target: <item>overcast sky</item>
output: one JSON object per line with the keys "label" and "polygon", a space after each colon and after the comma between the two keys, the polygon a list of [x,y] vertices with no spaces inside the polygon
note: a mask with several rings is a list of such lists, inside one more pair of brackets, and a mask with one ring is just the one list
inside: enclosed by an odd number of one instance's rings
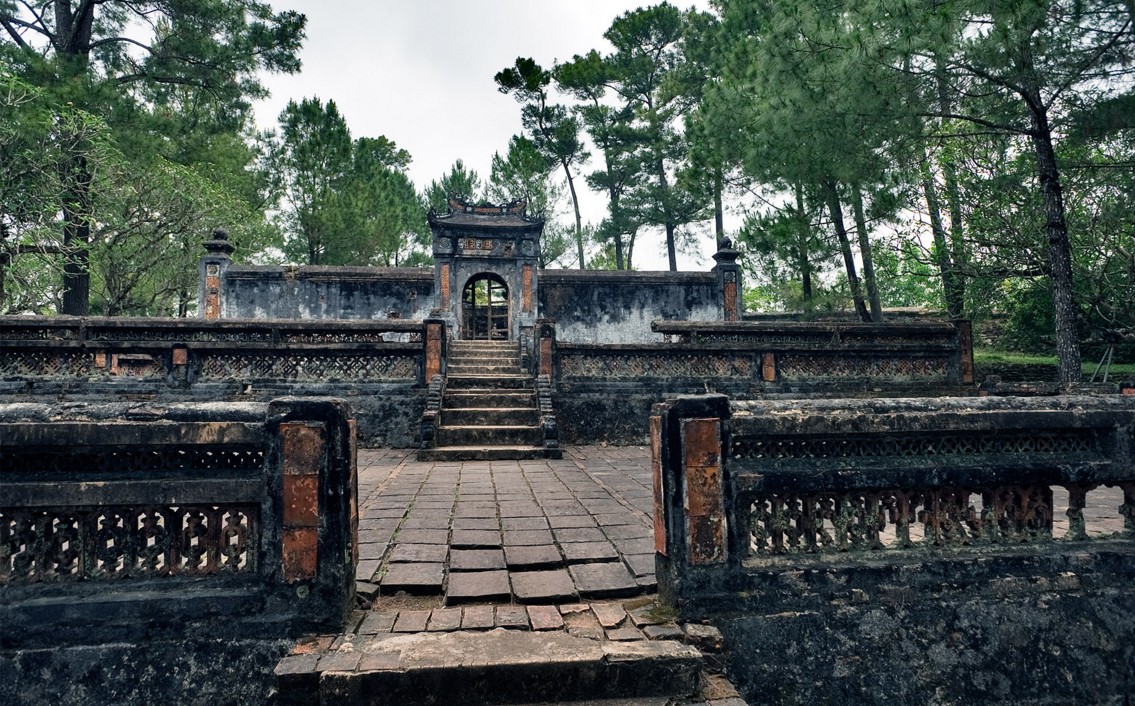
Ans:
{"label": "overcast sky", "polygon": [[[276,10],[294,9],[307,15],[307,36],[301,54],[303,66],[299,75],[267,75],[263,81],[273,95],[255,106],[260,128],[276,128],[278,115],[290,99],[313,97],[335,101],[355,137],[384,135],[412,154],[409,174],[419,189],[443,175],[459,157],[486,179],[494,151],[505,152],[510,136],[521,132],[519,104],[510,96],[499,93],[492,79],[496,72],[513,64],[518,56],[529,56],[545,67],[595,48],[605,53],[611,50],[602,35],[618,15],[649,3],[627,0],[271,0]],[[665,269],[665,251],[660,237],[640,238],[634,253],[638,269]],[[598,222],[605,214],[605,199],[579,184],[584,221]],[[711,265],[712,234],[705,235],[702,257],[680,257],[680,269],[705,269]],[[708,0],[682,0],[678,6],[708,8]]]}

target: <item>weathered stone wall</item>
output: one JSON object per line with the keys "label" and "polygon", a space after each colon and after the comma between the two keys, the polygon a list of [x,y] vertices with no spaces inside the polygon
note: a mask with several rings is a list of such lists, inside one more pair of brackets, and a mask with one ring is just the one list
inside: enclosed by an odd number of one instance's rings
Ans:
{"label": "weathered stone wall", "polygon": [[755,322],[656,322],[651,327],[669,341],[633,344],[588,344],[558,341],[559,323],[553,357],[557,415],[562,437],[567,443],[644,443],[650,406],[670,396],[711,392],[726,394],[738,399],[793,397],[882,397],[974,394],[966,323],[939,322],[873,325],[841,323]]}
{"label": "weathered stone wall", "polygon": [[434,305],[434,274],[432,268],[330,267],[323,266],[233,266],[226,267],[222,287],[222,318],[245,319],[424,319]]}
{"label": "weathered stone wall", "polygon": [[95,404],[0,404],[0,523],[8,550],[0,557],[0,701],[5,704],[176,703],[266,703],[274,664],[297,635],[338,630],[353,607],[357,553],[357,487],[356,450],[349,407],[338,400],[287,398],[267,404],[184,404],[161,407],[126,402]]}
{"label": "weathered stone wall", "polygon": [[558,339],[567,342],[590,343],[635,343],[662,340],[651,328],[652,321],[662,320],[721,321],[723,317],[722,291],[715,272],[638,272],[543,270],[540,276],[539,296],[541,317],[555,320]]}
{"label": "weathered stone wall", "polygon": [[679,398],[655,406],[652,418],[659,591],[689,620],[709,620],[723,631],[731,676],[753,702],[779,704],[1045,704],[1126,703],[1135,689],[1135,471],[1135,400],[1117,395],[1014,398],[760,401],[730,404],[724,395]]}
{"label": "weathered stone wall", "polygon": [[282,395],[337,396],[350,400],[357,416],[359,436],[366,445],[414,447],[425,402],[423,323],[412,321],[343,321],[151,319],[137,318],[0,317],[0,396],[7,401],[42,401],[45,397],[73,401],[130,401],[160,403],[190,401],[266,402]]}
{"label": "weathered stone wall", "polygon": [[[223,272],[221,307],[223,318],[334,319],[424,319],[436,305],[434,274],[432,268],[270,267],[228,266]],[[557,320],[562,340],[598,343],[627,343],[660,340],[649,328],[654,320],[722,320],[722,294],[715,273],[619,272],[560,270],[539,270],[539,315]],[[488,270],[473,263],[453,274],[451,302],[459,301],[461,288],[470,275]],[[518,274],[509,281],[516,311],[521,308],[521,285]]]}
{"label": "weathered stone wall", "polygon": [[[991,556],[974,561],[934,557],[908,565],[777,572],[725,610],[704,614],[722,631],[727,648],[729,674],[750,702],[794,706],[861,704],[1033,704],[1038,705],[1125,704],[1135,690],[1135,552],[1069,551],[1010,559]],[[779,590],[778,600],[757,597]]]}

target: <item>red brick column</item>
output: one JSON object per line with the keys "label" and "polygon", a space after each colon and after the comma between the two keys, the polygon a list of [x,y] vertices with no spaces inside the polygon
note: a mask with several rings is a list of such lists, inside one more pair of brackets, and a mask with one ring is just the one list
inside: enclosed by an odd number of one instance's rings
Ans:
{"label": "red brick column", "polygon": [[959,356],[959,384],[970,385],[975,382],[974,373],[972,322],[966,319],[958,319],[953,322],[958,333]]}
{"label": "red brick column", "polygon": [[446,334],[445,321],[439,318],[427,318],[425,322],[425,345],[424,382],[428,385],[434,376],[444,374],[444,369]]}
{"label": "red brick column", "polygon": [[550,319],[539,319],[536,323],[538,375],[548,377],[554,384],[555,372],[554,358],[555,354],[555,321]]}
{"label": "red brick column", "polygon": [[716,418],[682,420],[682,435],[685,500],[687,527],[687,558],[690,564],[718,564],[724,562],[727,553],[721,463],[721,419]]}
{"label": "red brick column", "polygon": [[732,549],[734,542],[741,541],[740,530],[732,527],[729,520],[731,494],[724,445],[727,421],[730,415],[729,400],[723,395],[681,396],[653,406],[650,424],[655,514],[655,547],[659,591],[665,600],[676,601],[685,596],[725,585],[741,554]]}
{"label": "red brick column", "polygon": [[290,583],[315,578],[318,564],[318,542],[320,477],[323,464],[326,441],[323,424],[309,422],[287,422],[280,425],[283,473],[283,527],[282,566],[284,579]]}

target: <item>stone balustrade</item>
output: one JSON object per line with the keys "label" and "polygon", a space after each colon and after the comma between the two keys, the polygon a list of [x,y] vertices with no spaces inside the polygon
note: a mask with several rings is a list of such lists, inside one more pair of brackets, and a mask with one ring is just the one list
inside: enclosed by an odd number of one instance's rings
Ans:
{"label": "stone balustrade", "polygon": [[213,637],[275,637],[338,626],[353,605],[357,518],[354,424],[347,404],[328,398],[282,398],[266,404],[217,403],[160,405],[119,402],[96,405],[22,403],[0,405],[0,622],[0,643],[7,649],[136,639],[168,629],[178,634],[200,628]]}
{"label": "stone balustrade", "polygon": [[[1135,634],[1135,401],[1130,396],[1092,396],[773,400],[731,403],[724,395],[680,397],[655,406],[650,421],[654,463],[655,527],[659,592],[687,618],[711,621],[724,632],[731,672],[749,693],[778,694],[777,703],[906,703],[933,692],[943,702],[975,703],[988,701],[1102,703],[1129,692],[1135,680],[1129,649]],[[1092,679],[1062,678],[1092,672]]]}

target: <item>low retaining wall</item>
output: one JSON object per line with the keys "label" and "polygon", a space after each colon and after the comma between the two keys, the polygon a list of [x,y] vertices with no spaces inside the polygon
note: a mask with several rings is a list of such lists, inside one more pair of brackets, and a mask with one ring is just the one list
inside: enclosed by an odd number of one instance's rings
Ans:
{"label": "low retaining wall", "polygon": [[227,701],[263,702],[271,682],[271,670],[293,636],[339,629],[354,602],[354,566],[357,560],[357,480],[353,426],[347,405],[338,400],[285,398],[265,404],[186,404],[158,408],[150,404],[56,405],[30,404],[0,405],[0,547],[0,701],[7,703],[198,703],[208,693]]}
{"label": "low retaining wall", "polygon": [[61,317],[0,317],[0,397],[8,401],[43,399],[45,395],[72,400],[148,400],[158,403],[190,400],[266,402],[281,395],[334,396],[350,399],[364,444],[413,448],[426,396],[423,321],[327,321],[154,319],[138,318],[83,318]]}
{"label": "low retaining wall", "polygon": [[[1122,397],[1087,397],[773,401],[731,404],[724,395],[681,398],[656,406],[651,422],[654,457],[659,590],[689,619],[710,619],[725,633],[731,673],[755,702],[780,704],[907,703],[1118,703],[1135,688],[1135,442],[1135,400]],[[1107,487],[1116,505],[1108,525],[1093,533],[1083,509]],[[1058,494],[1064,496],[1065,523],[1055,517]]]}
{"label": "low retaining wall", "polygon": [[972,391],[972,349],[968,322],[922,322],[876,325],[833,323],[758,322],[685,322],[655,321],[652,329],[667,339],[662,343],[610,345],[584,344],[559,341],[559,325],[549,322],[538,327],[555,340],[544,344],[551,355],[557,413],[563,440],[570,444],[603,440],[618,443],[643,443],[646,439],[650,406],[669,396],[715,392],[742,398],[962,394]]}

